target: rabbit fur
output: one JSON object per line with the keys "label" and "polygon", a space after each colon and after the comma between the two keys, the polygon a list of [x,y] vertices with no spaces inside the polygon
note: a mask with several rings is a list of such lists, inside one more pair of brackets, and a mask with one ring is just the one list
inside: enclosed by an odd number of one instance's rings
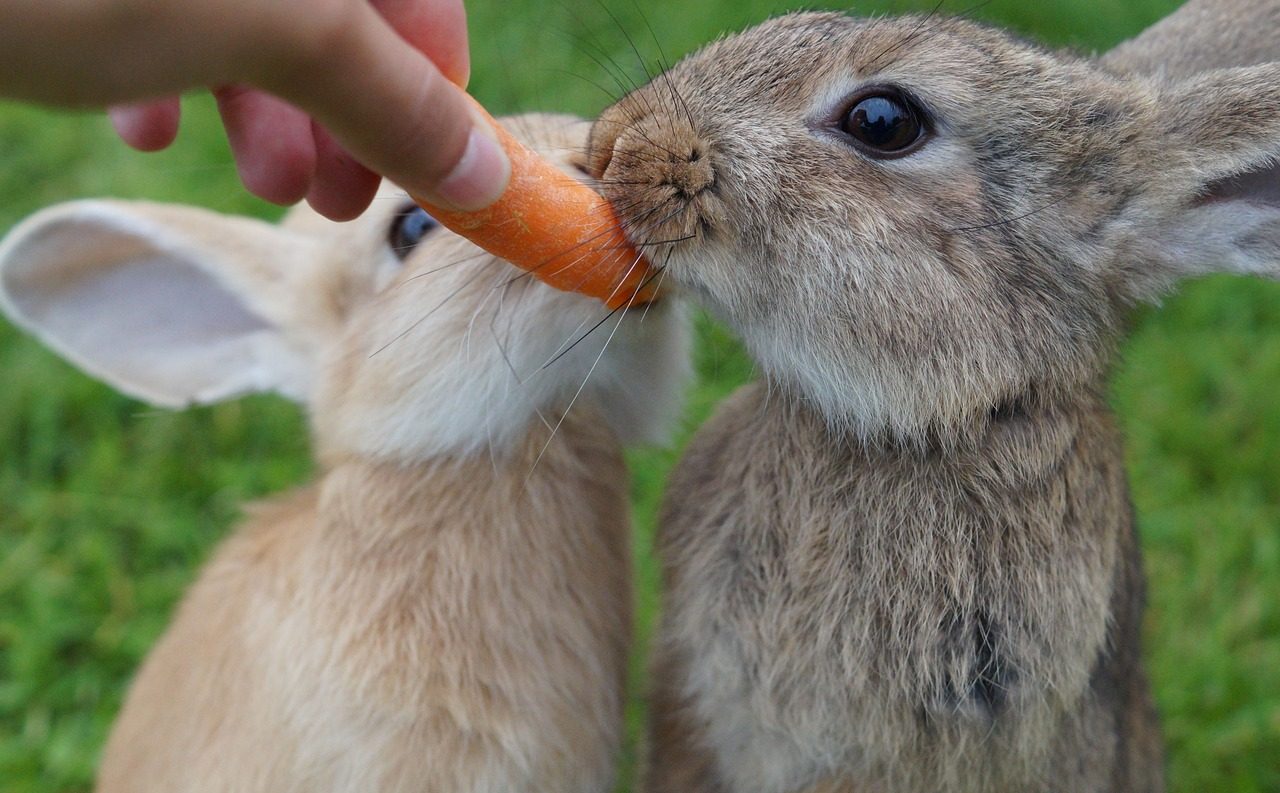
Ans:
{"label": "rabbit fur", "polygon": [[[672,475],[659,529],[665,589],[654,664],[652,742],[646,789],[658,793],[1146,792],[1163,790],[1162,742],[1141,658],[1143,579],[1118,432],[1104,398],[1105,379],[1130,306],[1159,298],[1183,279],[1214,272],[1280,276],[1280,71],[1275,2],[1193,2],[1181,16],[1100,60],[1044,49],[983,25],[939,16],[862,19],[835,13],[790,14],[708,45],[604,112],[591,131],[589,167],[638,240],[676,240],[652,248],[668,279],[737,330],[763,375],[728,401],[698,434]],[[860,97],[890,89],[919,106],[926,121],[923,145],[895,158],[871,156],[844,135],[838,123]],[[1249,24],[1225,11],[1233,7],[1259,21],[1230,59],[1222,53]],[[1161,55],[1197,45],[1196,16],[1216,20],[1203,30],[1204,56]]]}
{"label": "rabbit fur", "polygon": [[[404,195],[386,185],[386,197],[354,223],[334,224],[299,206],[278,226],[187,207],[108,201],[77,202],[44,210],[17,227],[0,247],[0,298],[10,316],[68,359],[127,393],[167,407],[210,402],[254,391],[276,391],[302,401],[309,412],[320,471],[315,484],[250,509],[248,520],[215,552],[135,679],[103,754],[98,785],[100,793],[419,791],[598,793],[611,789],[620,741],[624,677],[630,643],[629,482],[621,454],[621,441],[659,438],[676,412],[689,367],[682,309],[671,300],[612,320],[568,349],[609,311],[595,301],[550,289],[438,227],[396,252],[389,232],[416,211]],[[578,174],[587,123],[561,116],[525,116],[504,122],[571,174]]]}

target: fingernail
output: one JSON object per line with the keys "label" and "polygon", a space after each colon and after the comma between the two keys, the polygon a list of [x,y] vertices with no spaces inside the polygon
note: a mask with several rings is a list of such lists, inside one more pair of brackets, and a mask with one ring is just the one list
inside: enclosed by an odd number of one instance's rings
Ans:
{"label": "fingernail", "polygon": [[494,203],[505,190],[510,178],[511,167],[508,157],[497,142],[473,126],[463,155],[455,167],[437,188],[436,193],[439,199],[453,208],[466,211],[482,209]]}

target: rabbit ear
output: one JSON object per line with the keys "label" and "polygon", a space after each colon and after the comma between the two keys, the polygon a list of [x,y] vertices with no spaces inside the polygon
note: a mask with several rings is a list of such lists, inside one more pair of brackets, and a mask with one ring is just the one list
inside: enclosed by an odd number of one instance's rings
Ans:
{"label": "rabbit ear", "polygon": [[307,396],[312,366],[305,339],[292,338],[288,332],[298,301],[291,267],[304,270],[312,242],[262,222],[183,207],[104,201],[83,201],[51,207],[20,223],[0,245],[0,306],[17,323],[74,364],[125,393],[160,406],[173,407],[214,402],[250,392],[275,391],[299,400]]}
{"label": "rabbit ear", "polygon": [[1161,97],[1164,143],[1177,162],[1156,179],[1172,188],[1177,209],[1163,217],[1152,238],[1176,277],[1222,272],[1280,277],[1280,63],[1256,67],[1211,71],[1183,83]]}

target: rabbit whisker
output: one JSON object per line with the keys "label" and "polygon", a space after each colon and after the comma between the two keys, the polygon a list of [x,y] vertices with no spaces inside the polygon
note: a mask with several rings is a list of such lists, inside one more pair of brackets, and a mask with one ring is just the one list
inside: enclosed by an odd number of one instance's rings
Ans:
{"label": "rabbit whisker", "polygon": [[655,77],[650,71],[646,61],[636,45],[636,43],[612,9],[602,0],[596,0],[596,4],[605,12],[617,27],[619,31],[623,36],[636,58],[638,63],[645,75],[647,81],[652,81]]}
{"label": "rabbit whisker", "polygon": [[[589,329],[564,349],[558,349],[555,355],[539,368],[543,371],[553,365],[586,339],[613,316],[620,311],[624,312],[632,307],[630,301],[628,304],[612,309]],[[642,281],[640,291],[654,281],[655,277],[659,279],[665,276],[665,266],[656,269]],[[652,303],[646,303],[644,312],[641,318],[641,322],[647,314]],[[569,338],[576,334],[578,329],[585,325],[584,320]],[[630,300],[634,301],[634,294]]]}
{"label": "rabbit whisker", "polygon": [[[650,70],[644,57],[640,52],[634,39],[614,13],[603,0],[596,0],[598,6],[599,5],[616,25],[634,54],[649,83],[655,82],[654,75]],[[665,67],[662,67],[659,73],[665,78],[665,82],[670,86],[670,79],[667,75]],[[670,119],[669,124],[670,131],[674,133],[674,121]],[[649,24],[642,11],[636,6],[647,26]],[[649,27],[651,34],[653,29]],[[652,115],[652,108],[649,109]]]}
{"label": "rabbit whisker", "polygon": [[[561,345],[562,349],[557,349],[555,355],[538,368],[545,371],[570,352],[612,317],[622,310],[620,306],[609,311],[589,329],[566,347],[563,341]],[[578,326],[579,328],[586,324],[586,320]],[[576,333],[576,329],[574,334],[567,338],[572,338]]]}
{"label": "rabbit whisker", "polygon": [[[545,267],[571,253],[579,250],[602,238],[610,235],[614,230],[614,225],[611,218],[603,218],[599,226],[602,230],[598,233],[549,258],[536,266],[523,271],[510,278],[508,283],[514,283],[534,275]],[[564,264],[557,270],[550,273],[552,276],[570,269],[587,257],[592,252],[609,248],[594,247],[580,252],[577,257]],[[619,281],[620,285],[630,273],[630,268]],[[573,291],[584,283],[590,274],[578,283]],[[662,207],[660,205],[646,215],[646,217]]]}
{"label": "rabbit whisker", "polygon": [[[598,90],[608,98],[610,105],[621,100],[622,96],[616,93],[599,82],[588,77],[568,69],[546,69],[541,71],[550,74],[575,78]],[[578,150],[578,147],[565,147],[569,150]]]}
{"label": "rabbit whisker", "polygon": [[[583,53],[612,78],[621,92],[621,97],[641,88],[639,84],[628,76],[625,71],[597,41],[569,33],[568,36],[573,44],[577,44]],[[567,8],[563,2],[561,6]]]}
{"label": "rabbit whisker", "polygon": [[[612,71],[589,51],[584,52],[611,76],[625,95],[636,93],[641,86],[634,80],[630,79],[620,65],[604,52],[604,48],[597,42],[580,42],[594,47],[601,56],[607,58],[612,66]],[[629,44],[649,82],[655,79],[634,41],[615,14],[600,0],[596,0],[598,4],[610,18]],[[656,148],[662,149],[671,156],[676,156],[673,152],[660,145],[638,126],[639,119],[634,112],[627,113],[631,124],[626,125]],[[657,116],[647,97],[644,97],[645,109],[650,116]],[[628,88],[623,81],[624,76],[632,87]]]}
{"label": "rabbit whisker", "polygon": [[678,237],[662,240],[654,240],[641,243],[636,243],[632,246],[638,248],[654,247],[662,245],[674,245],[681,242],[697,238],[698,234],[694,233]]}
{"label": "rabbit whisker", "polygon": [[453,267],[482,258],[488,255],[486,251],[481,250],[474,253],[450,262],[424,271],[404,279],[394,287],[398,289],[412,282],[424,277],[436,274]]}
{"label": "rabbit whisker", "polygon": [[485,268],[477,268],[477,272],[470,277],[447,295],[444,299],[425,314],[390,340],[373,351],[368,357],[371,358],[383,352],[393,344],[402,339],[414,330],[419,327],[428,319],[447,304],[451,299],[459,294],[476,281],[485,272]]}
{"label": "rabbit whisker", "polygon": [[[611,310],[598,322],[566,348],[562,350],[558,348],[554,356],[541,366],[539,370],[545,370],[562,358],[588,337],[611,317],[626,307],[620,306]],[[623,275],[620,283],[625,282],[625,280],[639,263],[643,256],[639,254],[636,259]],[[651,274],[641,285],[640,289],[633,293],[629,302],[634,300],[637,294],[655,277]],[[572,338],[585,323],[584,321],[568,338]],[[611,300],[620,286],[615,288],[614,292],[610,296]],[[565,346],[563,341],[561,347]]]}
{"label": "rabbit whisker", "polygon": [[869,69],[879,68],[881,59],[905,46],[920,37],[925,31],[925,27],[938,13],[947,0],[938,0],[934,7],[918,22],[916,26],[897,42],[881,51],[869,61]]}
{"label": "rabbit whisker", "polygon": [[658,64],[660,68],[660,74],[667,85],[673,97],[680,106],[690,127],[696,131],[696,125],[691,111],[688,106],[686,101],[676,88],[670,76],[670,62],[648,17],[637,0],[631,0],[632,5],[639,15],[659,53]]}
{"label": "rabbit whisker", "polygon": [[[657,270],[658,280],[655,289],[656,292],[660,293],[663,282],[665,279],[671,257],[674,253],[674,248],[668,251],[663,263]],[[640,323],[644,322],[653,304],[652,300],[645,305],[640,319]]]}
{"label": "rabbit whisker", "polygon": [[947,228],[943,231],[952,232],[963,232],[989,229],[1023,220],[1050,209],[1066,200],[1070,196],[1064,195],[1038,208],[1017,216],[1001,219],[990,223],[977,225]]}
{"label": "rabbit whisker", "polygon": [[[467,324],[467,328],[463,338],[464,351],[469,360],[471,353],[471,340],[474,328],[477,320],[480,316],[488,302],[495,295],[495,290],[485,290],[485,293],[473,312]],[[497,292],[500,301],[502,292]]]}
{"label": "rabbit whisker", "polygon": [[602,346],[600,351],[585,375],[582,382],[557,422],[548,439],[535,459],[526,478],[526,484],[553,441],[561,427],[583,392],[590,378],[598,366],[625,318],[625,309],[630,307],[634,302],[638,293],[633,293],[618,318],[617,322]]}
{"label": "rabbit whisker", "polygon": [[[536,273],[554,262],[599,240],[610,235],[615,228],[611,218],[601,218],[597,227],[600,231],[566,249],[552,256],[535,266],[521,272],[509,280],[513,283],[517,282]],[[555,271],[551,275],[561,272],[579,262],[594,249],[588,249],[560,269]]]}
{"label": "rabbit whisker", "polygon": [[[506,302],[510,284],[509,282],[499,292],[499,299],[489,323],[490,334],[508,369],[518,384],[523,384],[524,380],[515,366],[510,356],[505,342],[499,334],[497,323]],[[506,338],[510,338],[513,320],[510,320],[506,329]]]}
{"label": "rabbit whisker", "polygon": [[[617,282],[609,296],[610,301],[617,295],[618,291],[634,271],[644,257],[644,252],[639,250],[639,246],[634,245],[630,246],[637,249],[637,255],[635,259],[621,275],[617,278]],[[660,204],[639,220],[642,222],[662,208],[665,204]],[[623,250],[622,248],[615,246],[614,247],[598,248],[594,250]],[[677,213],[673,213],[659,223],[664,223],[671,219]],[[575,290],[583,284],[589,276],[583,278],[575,287]]]}

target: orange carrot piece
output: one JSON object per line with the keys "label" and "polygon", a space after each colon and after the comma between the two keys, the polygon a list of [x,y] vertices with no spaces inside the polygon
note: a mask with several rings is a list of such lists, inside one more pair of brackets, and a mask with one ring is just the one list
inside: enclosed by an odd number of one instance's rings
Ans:
{"label": "orange carrot piece", "polygon": [[610,204],[594,190],[575,180],[512,136],[476,104],[481,115],[490,123],[511,162],[511,182],[497,202],[484,210],[464,212],[440,208],[415,197],[418,203],[445,227],[555,288],[600,298],[611,308],[644,303],[656,297],[650,265],[628,240]]}

